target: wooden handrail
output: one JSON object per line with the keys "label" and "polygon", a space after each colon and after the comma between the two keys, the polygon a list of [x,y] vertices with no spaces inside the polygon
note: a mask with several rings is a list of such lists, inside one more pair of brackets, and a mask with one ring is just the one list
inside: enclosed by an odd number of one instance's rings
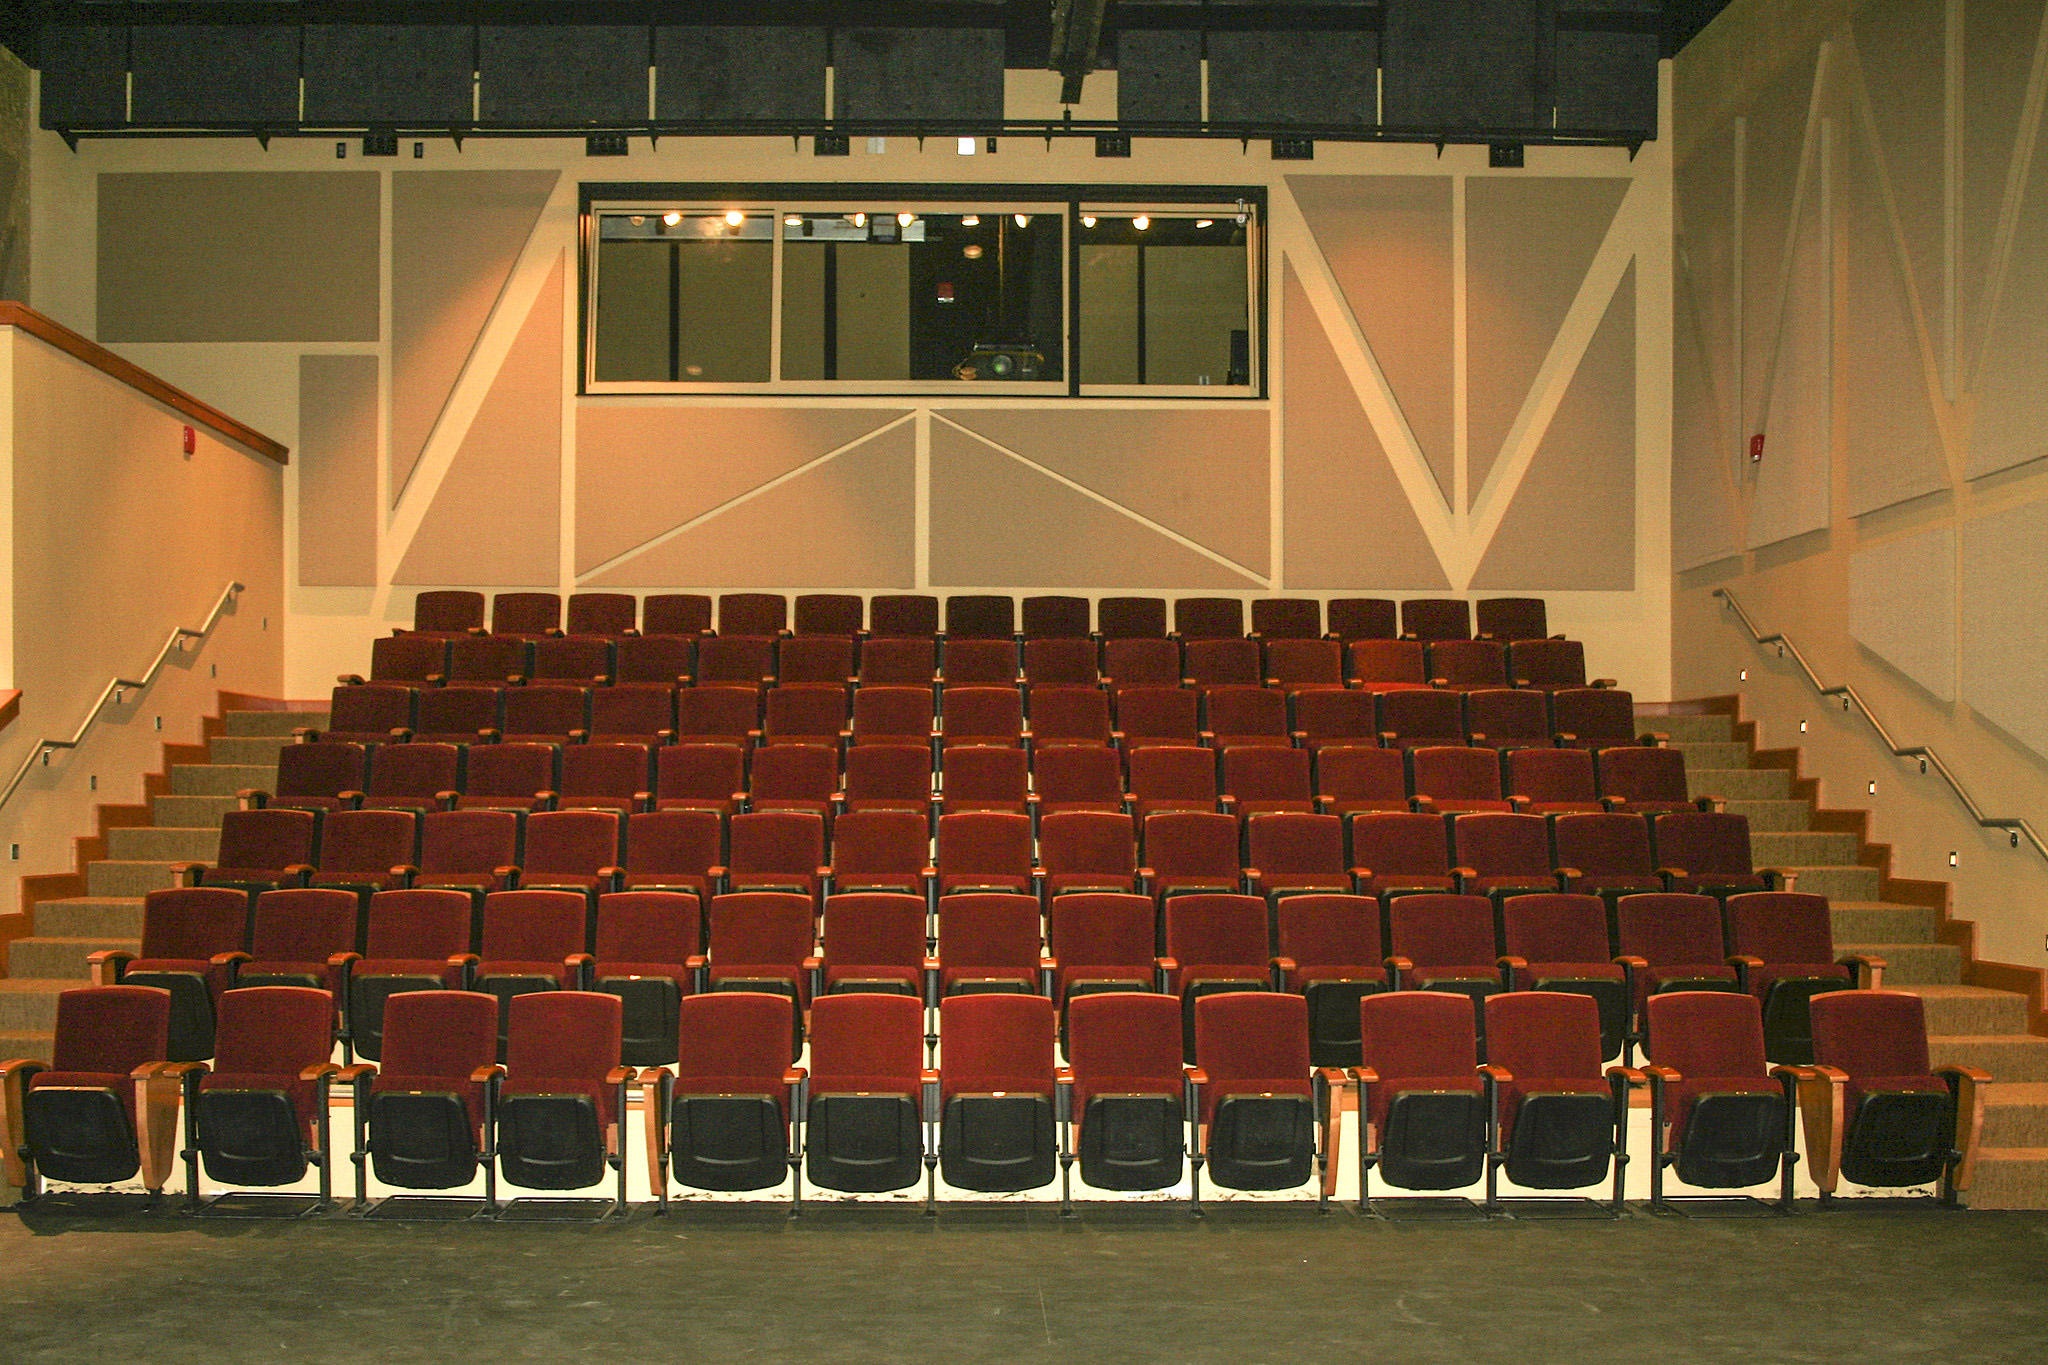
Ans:
{"label": "wooden handrail", "polygon": [[190,395],[96,343],[19,302],[0,300],[0,325],[15,326],[152,399],[162,403],[226,439],[281,465],[288,464],[288,448]]}

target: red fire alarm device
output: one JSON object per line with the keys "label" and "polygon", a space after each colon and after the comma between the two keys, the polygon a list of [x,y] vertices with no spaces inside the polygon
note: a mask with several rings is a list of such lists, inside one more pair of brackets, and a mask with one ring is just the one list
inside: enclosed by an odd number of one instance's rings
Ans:
{"label": "red fire alarm device", "polygon": [[183,426],[182,437],[182,450],[185,455],[193,455],[196,451],[196,431],[191,425]]}
{"label": "red fire alarm device", "polygon": [[1764,449],[1765,437],[1763,433],[1757,433],[1750,438],[1749,447],[1749,460],[1754,463],[1761,461]]}

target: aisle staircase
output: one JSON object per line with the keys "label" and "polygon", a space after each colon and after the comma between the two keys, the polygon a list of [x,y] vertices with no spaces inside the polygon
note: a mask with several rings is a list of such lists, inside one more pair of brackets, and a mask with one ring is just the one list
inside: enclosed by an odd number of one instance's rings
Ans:
{"label": "aisle staircase", "polygon": [[1752,727],[1724,714],[1672,714],[1656,706],[1644,709],[1639,728],[1669,734],[1671,747],[1685,751],[1692,795],[1725,797],[1728,810],[1748,816],[1756,865],[1797,872],[1796,890],[1830,897],[1837,950],[1874,953],[1888,962],[1882,985],[1920,995],[1925,1003],[1933,1062],[1977,1065],[1996,1079],[1987,1090],[1985,1125],[1971,1206],[1977,1208],[2048,1208],[2048,1038],[2027,1033],[2030,1000],[2021,993],[1968,984],[1963,948],[1944,939],[1940,905],[1901,901],[1898,892],[1942,884],[1889,882],[1885,869],[1889,850],[1866,844],[1853,827],[1861,825],[1860,812],[1821,811],[1810,794],[1815,784],[1797,778],[1797,750],[1756,753]]}

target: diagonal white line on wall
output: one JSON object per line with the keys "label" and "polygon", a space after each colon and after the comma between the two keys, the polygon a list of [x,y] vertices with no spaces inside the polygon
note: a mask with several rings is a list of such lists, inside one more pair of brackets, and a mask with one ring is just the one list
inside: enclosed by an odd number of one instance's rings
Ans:
{"label": "diagonal white line on wall", "polygon": [[1815,211],[1815,201],[1821,197],[1821,130],[1828,85],[1832,75],[1834,43],[1826,40],[1819,45],[1785,240],[1779,245],[1780,263],[1770,311],[1768,363],[1760,369],[1762,387],[1753,431],[1766,431],[1782,346],[1800,232],[1806,214]]}
{"label": "diagonal white line on wall", "polygon": [[1971,354],[1961,362],[1963,389],[1973,391],[1989,348],[2013,253],[2022,202],[2026,194],[2048,86],[2048,11],[2044,11],[2042,25],[2037,37],[1993,239],[1976,335],[1970,338]]}
{"label": "diagonal white line on wall", "polygon": [[1310,303],[1440,564],[1449,566],[1457,539],[1451,510],[1385,377],[1323,254],[1289,196],[1275,192],[1272,204],[1292,220],[1297,245],[1286,248],[1285,257],[1294,265]]}
{"label": "diagonal white line on wall", "polygon": [[754,487],[750,488],[675,526],[596,565],[586,572],[575,576],[574,581],[580,586],[634,558],[656,548],[724,513],[769,492],[883,434],[914,421],[917,414],[913,410]]}
{"label": "diagonal white line on wall", "polygon": [[[566,175],[558,179],[443,408],[396,506],[388,512],[379,547],[377,612],[382,613],[391,594],[391,580],[404,559],[504,361],[511,350],[556,263],[575,236],[577,184]],[[575,307],[565,307],[565,345],[573,334]],[[574,270],[565,268],[564,288],[573,287]]]}
{"label": "diagonal white line on wall", "polygon": [[1522,483],[1551,420],[1575,376],[1581,360],[1603,318],[1645,232],[1652,230],[1650,196],[1640,179],[1631,185],[1588,269],[1578,291],[1504,441],[1503,448],[1474,500],[1467,536],[1459,543],[1457,562],[1445,565],[1455,588],[1464,591]]}
{"label": "diagonal white line on wall", "polygon": [[948,418],[944,414],[934,411],[930,415],[932,421],[940,422],[1057,483],[1232,571],[1243,575],[1262,587],[1271,588],[1273,580],[1157,522],[1150,519],[1064,475]]}

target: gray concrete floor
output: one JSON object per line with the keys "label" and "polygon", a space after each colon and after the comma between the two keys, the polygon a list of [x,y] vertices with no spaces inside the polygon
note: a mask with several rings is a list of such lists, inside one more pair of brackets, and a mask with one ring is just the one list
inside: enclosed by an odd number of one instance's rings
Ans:
{"label": "gray concrete floor", "polygon": [[1272,1205],[1218,1206],[1199,1224],[1171,1207],[1094,1206],[1066,1224],[1046,1207],[951,1207],[929,1221],[914,1209],[816,1204],[795,1224],[768,1206],[701,1206],[594,1226],[373,1223],[330,1217],[289,1224],[179,1218],[155,1213],[93,1218],[50,1208],[0,1214],[0,1361],[404,1361],[472,1357],[954,1362],[1002,1359],[1232,1361],[1743,1361],[2048,1361],[2048,1215],[1863,1207],[1759,1219],[1681,1219],[1635,1215],[1619,1222],[1395,1223]]}

